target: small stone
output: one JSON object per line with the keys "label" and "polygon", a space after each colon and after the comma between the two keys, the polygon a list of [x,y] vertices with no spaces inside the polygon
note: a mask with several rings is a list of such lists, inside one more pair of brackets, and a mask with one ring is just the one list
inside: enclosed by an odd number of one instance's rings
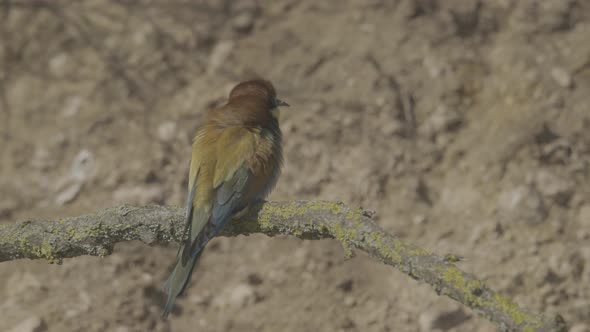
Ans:
{"label": "small stone", "polygon": [[475,224],[472,228],[471,234],[468,241],[471,244],[476,244],[480,242],[488,232],[488,229],[485,224],[477,223],[479,224]]}
{"label": "small stone", "polygon": [[234,41],[228,40],[224,40],[217,43],[214,47],[209,58],[209,66],[206,70],[210,73],[214,73],[224,64],[231,53],[235,45]]}
{"label": "small stone", "polygon": [[58,193],[55,199],[55,203],[60,206],[70,203],[75,200],[78,195],[82,189],[83,185],[83,184],[79,182],[76,182],[71,184],[62,191]]}
{"label": "small stone", "polygon": [[172,141],[175,137],[177,133],[177,128],[176,123],[171,121],[167,121],[159,125],[158,130],[157,128],[158,138],[163,142],[168,142]]}
{"label": "small stone", "polygon": [[95,174],[97,166],[96,165],[96,160],[93,154],[87,149],[83,149],[77,154],[72,163],[69,176],[73,180],[81,182],[85,182]]}
{"label": "small stone", "polygon": [[463,120],[461,114],[454,110],[450,110],[444,106],[439,106],[426,120],[420,129],[423,132],[427,135],[432,137],[444,132],[451,131],[456,129],[462,124]]}
{"label": "small stone", "polygon": [[251,286],[243,283],[244,284],[239,284],[233,288],[229,288],[225,291],[219,294],[217,298],[215,298],[213,302],[214,306],[222,308],[227,307],[241,308],[249,306],[255,303],[258,299],[255,289]]}
{"label": "small stone", "polygon": [[255,273],[252,273],[247,276],[247,281],[249,285],[254,286],[258,286],[262,284],[263,282],[263,280],[260,275],[259,275]]}
{"label": "small stone", "polygon": [[57,161],[53,157],[53,156],[47,148],[41,146],[37,146],[31,158],[31,166],[41,171],[45,171],[55,166]]}
{"label": "small stone", "polygon": [[67,67],[68,61],[68,55],[65,53],[60,53],[52,57],[49,61],[49,68],[51,72],[55,75],[62,75]]}
{"label": "small stone", "polygon": [[43,319],[38,317],[34,316],[26,319],[18,324],[7,332],[40,332],[47,331],[47,326]]}
{"label": "small stone", "polygon": [[426,223],[427,221],[427,220],[426,216],[422,215],[417,215],[413,217],[412,221],[414,225],[422,225]]}
{"label": "small stone", "polygon": [[571,87],[573,83],[572,76],[565,70],[562,68],[556,67],[551,70],[551,75],[552,77],[559,86],[563,88],[569,88]]}
{"label": "small stone", "polygon": [[82,106],[83,100],[80,96],[75,96],[68,98],[66,102],[64,107],[61,112],[61,116],[65,118],[71,117],[77,114]]}
{"label": "small stone", "polygon": [[569,332],[590,332],[590,326],[586,324],[582,323],[578,323],[574,325],[569,329]]}
{"label": "small stone", "polygon": [[344,305],[348,307],[352,307],[356,305],[356,299],[354,297],[350,296],[346,296],[343,301]]}
{"label": "small stone", "polygon": [[543,203],[542,198],[538,192],[529,186],[522,185],[501,192],[498,198],[497,206],[500,216],[510,222],[515,222],[538,223],[543,222],[546,218],[548,213]]}
{"label": "small stone", "polygon": [[149,284],[153,282],[154,278],[152,274],[143,272],[145,273],[143,273],[141,274],[140,279],[142,283]]}
{"label": "small stone", "polygon": [[572,159],[571,160],[572,150],[573,150],[571,144],[567,140],[563,139],[557,139],[554,141],[543,145],[541,151],[541,159],[542,161],[550,164],[571,165]]}
{"label": "small stone", "polygon": [[570,180],[559,176],[547,170],[542,169],[535,175],[535,182],[541,194],[550,198],[560,205],[566,206],[575,191],[575,184]]}
{"label": "small stone", "polygon": [[401,122],[396,120],[391,120],[384,122],[380,127],[381,133],[385,136],[390,136],[397,135],[395,136],[403,135],[405,132],[405,128]]}
{"label": "small stone", "polygon": [[582,206],[581,206],[578,212],[577,221],[580,226],[581,229],[585,229],[590,230],[590,204],[586,204]]}
{"label": "small stone", "polygon": [[350,279],[345,279],[337,285],[337,288],[346,293],[351,292],[353,288],[354,284],[354,280]]}
{"label": "small stone", "polygon": [[232,25],[235,30],[242,33],[246,33],[250,31],[253,27],[254,25],[255,17],[253,13],[248,11],[237,15],[232,21]]}

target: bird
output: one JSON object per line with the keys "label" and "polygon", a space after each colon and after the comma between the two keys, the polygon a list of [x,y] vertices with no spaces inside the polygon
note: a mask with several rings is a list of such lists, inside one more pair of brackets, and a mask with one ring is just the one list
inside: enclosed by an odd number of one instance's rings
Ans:
{"label": "bird", "polygon": [[220,107],[208,111],[203,125],[198,129],[193,141],[188,183],[188,193],[185,226],[183,234],[184,240],[176,256],[175,266],[164,285],[164,291],[168,294],[162,317],[167,318],[173,308],[176,297],[184,292],[189,282],[195,265],[207,243],[221,231],[230,221],[244,215],[253,206],[265,199],[277,183],[283,162],[282,149],[282,136],[279,124],[279,108],[290,105],[278,98],[272,82],[259,78],[238,83],[230,92],[227,102]]}

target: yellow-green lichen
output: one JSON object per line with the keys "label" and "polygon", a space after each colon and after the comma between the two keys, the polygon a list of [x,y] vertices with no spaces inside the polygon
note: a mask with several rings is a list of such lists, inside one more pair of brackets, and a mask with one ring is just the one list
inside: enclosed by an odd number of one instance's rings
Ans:
{"label": "yellow-green lichen", "polygon": [[355,227],[358,231],[362,231],[364,223],[363,220],[363,210],[361,209],[353,209],[346,215],[345,219],[349,221],[352,221]]}
{"label": "yellow-green lichen", "polygon": [[472,306],[477,307],[484,307],[490,304],[484,300],[484,299],[476,294],[482,290],[485,286],[482,281],[476,280],[470,281],[466,281],[464,275],[459,269],[454,266],[450,266],[446,268],[443,274],[443,281],[461,292],[466,302]]}
{"label": "yellow-green lichen", "polygon": [[97,256],[103,258],[111,254],[110,250],[109,250],[106,248],[99,248],[97,251]]}
{"label": "yellow-green lichen", "polygon": [[478,280],[466,281],[462,272],[454,266],[450,266],[443,272],[443,281],[451,285],[456,289],[460,291],[465,299],[465,303],[471,306],[480,308],[496,306],[504,313],[509,316],[512,322],[517,325],[527,324],[523,331],[529,332],[533,332],[540,326],[540,322],[536,321],[533,317],[525,313],[513,302],[501,295],[495,293],[494,300],[486,300],[476,294],[484,289],[484,283]]}
{"label": "yellow-green lichen", "polygon": [[273,214],[273,210],[272,212],[269,206],[265,207],[266,212],[261,214],[260,215],[258,219],[258,224],[261,230],[266,231],[272,230],[273,229],[273,225],[271,222],[271,215]]}
{"label": "yellow-green lichen", "polygon": [[496,294],[494,298],[498,304],[501,310],[505,313],[518,325],[525,323],[536,325],[534,326],[529,326],[526,328],[531,330],[529,331],[534,331],[536,327],[538,327],[540,323],[538,322],[534,322],[532,317],[523,312],[516,304],[503,296],[498,294]]}
{"label": "yellow-green lichen", "polygon": [[342,214],[343,204],[338,202],[316,201],[312,201],[307,203],[306,203],[305,207],[311,211],[331,211],[329,212],[334,215],[338,215]]}
{"label": "yellow-green lichen", "polygon": [[19,244],[25,256],[32,258],[43,258],[47,260],[51,264],[56,264],[54,263],[60,264],[62,261],[62,259],[57,257],[56,256],[54,249],[51,244],[45,241],[39,246],[34,245],[30,243],[24,238],[19,240]]}
{"label": "yellow-green lichen", "polygon": [[352,230],[343,228],[341,224],[336,223],[332,225],[332,233],[336,239],[340,242],[345,252],[346,257],[349,258],[353,257],[352,245],[352,241],[356,238],[357,235],[356,230]]}
{"label": "yellow-green lichen", "polygon": [[427,256],[431,254],[428,251],[411,245],[397,239],[393,241],[393,244],[384,243],[382,233],[374,233],[371,238],[378,250],[381,254],[383,258],[391,260],[394,264],[400,265],[403,261],[403,257],[410,257]]}
{"label": "yellow-green lichen", "polygon": [[[265,231],[271,230],[276,227],[272,224],[273,216],[281,220],[287,220],[296,217],[302,217],[308,215],[310,211],[328,211],[335,215],[342,213],[342,204],[331,202],[313,201],[302,205],[292,202],[290,204],[282,206],[264,205],[263,212],[259,216],[258,223],[261,229]],[[304,233],[304,229],[294,230],[294,235],[299,236]]]}
{"label": "yellow-green lichen", "polygon": [[289,219],[295,217],[295,216],[304,214],[308,210],[304,207],[298,207],[296,203],[293,202],[286,206],[273,206],[268,204],[264,206],[264,213],[260,217],[261,221],[265,221],[270,222],[271,216],[275,216],[282,219]]}
{"label": "yellow-green lichen", "polygon": [[384,243],[383,239],[383,235],[380,233],[372,233],[371,239],[375,244],[381,256],[386,260],[391,260],[392,263],[399,266],[402,262],[402,257],[396,249],[391,247]]}
{"label": "yellow-green lichen", "polygon": [[444,260],[447,262],[451,263],[455,263],[459,262],[463,260],[463,257],[457,255],[451,254],[447,254],[444,256]]}
{"label": "yellow-green lichen", "polygon": [[292,233],[295,236],[299,238],[302,238],[304,232],[302,228],[295,228]]}

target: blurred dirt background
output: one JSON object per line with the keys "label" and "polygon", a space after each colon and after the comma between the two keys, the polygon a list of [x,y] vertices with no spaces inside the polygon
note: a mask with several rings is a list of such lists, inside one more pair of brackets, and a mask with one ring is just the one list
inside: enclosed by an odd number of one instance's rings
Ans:
{"label": "blurred dirt background", "polygon": [[[291,107],[281,114],[287,164],[271,200],[320,199],[335,200],[377,211],[377,221],[385,229],[439,254],[451,253],[467,257],[460,267],[486,280],[491,287],[538,312],[561,313],[575,332],[590,331],[590,2],[582,0],[393,0],[167,1],[75,1],[2,0],[0,10],[0,222],[72,216],[123,203],[184,205],[191,138],[206,109],[223,103],[231,86],[256,74],[271,79]],[[488,322],[404,275],[361,254],[348,261],[336,241],[303,241],[286,237],[252,236],[212,240],[193,276],[193,283],[169,321],[159,320],[164,298],[161,288],[175,257],[176,247],[150,247],[137,243],[123,243],[107,258],[83,257],[67,260],[61,265],[22,260],[0,264],[0,331],[495,331]]]}

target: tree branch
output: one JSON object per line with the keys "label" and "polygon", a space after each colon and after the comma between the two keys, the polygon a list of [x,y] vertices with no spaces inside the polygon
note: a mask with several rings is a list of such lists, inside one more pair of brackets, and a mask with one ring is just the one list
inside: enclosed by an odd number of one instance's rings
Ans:
{"label": "tree branch", "polygon": [[[432,286],[437,294],[443,294],[461,303],[492,322],[502,331],[567,331],[567,327],[561,316],[550,317],[534,313],[517,305],[505,297],[496,293],[472,275],[461,271],[454,263],[458,259],[452,256],[442,257],[403,241],[385,232],[372,221],[371,214],[359,209],[353,209],[341,203],[318,201],[301,201],[297,202],[267,202],[256,208],[250,215],[230,224],[221,235],[231,236],[261,233],[271,236],[282,234],[292,235],[302,239],[336,238],[350,257],[354,248],[367,252],[372,257],[386,264],[393,266],[416,280],[425,282]],[[54,221],[39,220],[0,225],[0,262],[24,258],[34,259],[43,258],[52,263],[59,263],[65,258],[83,255],[105,256],[110,254],[117,242],[139,240],[150,245],[174,242],[180,242],[184,228],[184,210],[177,207],[153,206],[139,207],[124,205],[87,215]]]}

